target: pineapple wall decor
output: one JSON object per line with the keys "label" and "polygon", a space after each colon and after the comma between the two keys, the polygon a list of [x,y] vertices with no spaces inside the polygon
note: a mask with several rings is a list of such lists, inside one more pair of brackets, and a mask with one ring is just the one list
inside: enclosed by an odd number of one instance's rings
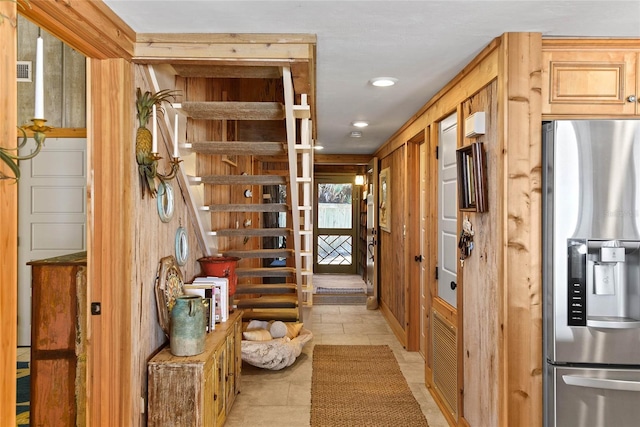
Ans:
{"label": "pineapple wall decor", "polygon": [[[178,91],[166,90],[162,90],[155,93],[148,91],[143,93],[140,88],[137,88],[136,95],[136,102],[137,116],[139,124],[136,135],[136,158],[142,191],[143,199],[147,190],[152,198],[156,196],[157,192],[155,181],[157,177],[163,183],[172,179],[175,177],[179,167],[180,160],[176,149],[170,161],[171,168],[168,173],[162,174],[157,171],[158,161],[163,157],[158,156],[156,138],[157,138],[156,125],[156,110],[161,114],[165,114],[161,104],[170,100],[175,100]],[[154,134],[146,127],[151,117],[153,120]],[[173,144],[177,144],[177,139]]]}

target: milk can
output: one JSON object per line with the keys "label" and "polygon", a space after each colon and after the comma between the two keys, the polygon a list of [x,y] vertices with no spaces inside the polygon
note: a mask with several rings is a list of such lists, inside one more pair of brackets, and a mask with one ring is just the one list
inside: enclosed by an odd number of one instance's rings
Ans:
{"label": "milk can", "polygon": [[202,297],[194,295],[183,295],[177,297],[170,317],[170,350],[173,355],[178,356],[192,356],[202,353],[204,349],[206,328],[203,302]]}

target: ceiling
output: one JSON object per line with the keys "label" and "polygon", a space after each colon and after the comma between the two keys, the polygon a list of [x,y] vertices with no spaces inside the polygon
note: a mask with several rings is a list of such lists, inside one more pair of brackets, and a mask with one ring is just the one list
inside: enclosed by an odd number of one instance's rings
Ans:
{"label": "ceiling", "polygon": [[[317,34],[316,70],[317,144],[324,146],[323,154],[372,154],[378,148],[489,43],[504,32],[540,32],[544,36],[617,37],[640,37],[640,1],[583,1],[563,0],[541,1],[466,1],[456,0],[434,1],[220,1],[103,0],[107,5],[137,33],[303,33]],[[368,83],[370,78],[389,75],[398,79],[396,86],[382,88],[374,87]],[[362,138],[351,138],[350,132],[357,129],[350,124],[356,120],[366,120],[370,125],[362,130]]]}

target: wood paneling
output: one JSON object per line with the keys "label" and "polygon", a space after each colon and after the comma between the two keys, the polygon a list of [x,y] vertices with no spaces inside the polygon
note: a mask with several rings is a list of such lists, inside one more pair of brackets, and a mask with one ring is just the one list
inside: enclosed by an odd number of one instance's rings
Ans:
{"label": "wood paneling", "polygon": [[[17,216],[18,186],[10,180],[0,180],[0,253],[2,257],[2,268],[0,268],[0,300],[0,322],[3,326],[0,335],[0,375],[3,379],[0,383],[0,420],[10,426],[16,425],[15,418],[16,387],[14,379],[16,375],[17,309]],[[16,47],[17,34],[16,29],[16,3],[0,1],[0,13],[3,17],[0,26],[0,91],[0,109],[3,113],[3,118],[0,122],[0,146],[9,147],[12,141],[16,142],[17,99],[15,58],[17,54]],[[0,172],[11,175],[9,168],[0,160]]]}
{"label": "wood paneling", "polygon": [[[48,126],[54,127],[59,134],[58,128],[86,128],[86,116],[85,57],[43,30],[42,34],[44,45],[44,111]],[[32,61],[32,82],[18,82],[18,118],[17,125],[30,124],[34,114],[36,40],[40,29],[24,17],[18,16],[18,61]],[[47,133],[48,138],[52,138],[52,133]]]}
{"label": "wood paneling", "polygon": [[460,302],[459,309],[463,314],[460,324],[462,339],[461,364],[464,412],[466,420],[472,425],[498,426],[498,405],[499,389],[495,380],[499,374],[496,362],[499,356],[499,330],[498,311],[487,309],[489,307],[499,307],[498,250],[494,243],[498,240],[499,224],[497,173],[500,165],[499,160],[502,156],[498,136],[497,81],[496,80],[462,104],[462,122],[471,114],[482,111],[486,113],[486,133],[478,138],[464,140],[464,146],[476,141],[482,142],[486,151],[488,181],[488,202],[489,210],[485,213],[461,212],[461,216],[469,218],[475,232],[474,239],[474,249],[466,260],[458,278]]}
{"label": "wood paneling", "polygon": [[[405,157],[406,147],[402,146],[381,160],[380,170],[390,168],[390,231],[379,229],[380,263],[379,297],[380,301],[388,310],[383,312],[387,318],[390,314],[402,329],[402,333],[398,338],[403,345],[407,346],[407,319],[406,319],[408,283],[406,281],[405,254],[405,214],[404,209],[405,197],[406,161]],[[390,266],[387,269],[381,266]]]}

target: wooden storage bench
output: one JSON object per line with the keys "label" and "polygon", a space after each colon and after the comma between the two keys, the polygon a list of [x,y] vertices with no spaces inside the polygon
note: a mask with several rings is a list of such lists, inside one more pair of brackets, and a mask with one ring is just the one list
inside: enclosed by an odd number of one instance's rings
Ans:
{"label": "wooden storage bench", "polygon": [[199,355],[186,357],[172,356],[168,345],[148,362],[148,426],[219,427],[223,425],[235,399],[240,390],[242,322],[242,310],[235,310],[226,322],[216,324],[216,329],[206,335],[205,351]]}

